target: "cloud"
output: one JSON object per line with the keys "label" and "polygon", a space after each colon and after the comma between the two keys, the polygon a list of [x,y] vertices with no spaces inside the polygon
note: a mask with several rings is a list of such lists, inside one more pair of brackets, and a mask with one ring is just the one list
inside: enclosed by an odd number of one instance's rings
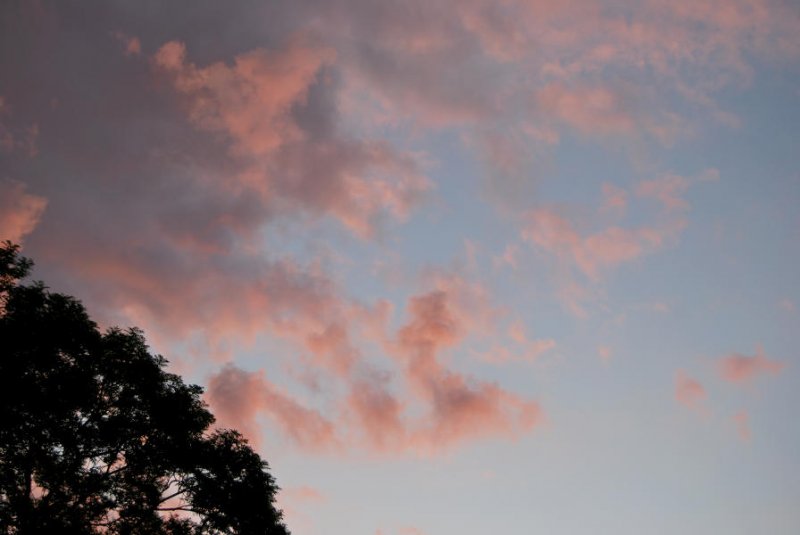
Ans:
{"label": "cloud", "polygon": [[306,485],[281,488],[277,496],[277,500],[280,508],[284,513],[286,523],[293,526],[293,531],[310,532],[314,531],[314,524],[313,519],[315,515],[307,512],[308,509],[321,504],[327,501],[327,497],[316,488]]}
{"label": "cloud", "polygon": [[308,128],[298,116],[297,109],[308,108],[310,95],[318,87],[332,84],[324,73],[325,67],[335,62],[335,55],[331,49],[306,43],[300,38],[293,38],[283,50],[256,49],[237,55],[232,65],[219,62],[201,68],[187,60],[186,46],[177,40],[164,44],[153,57],[154,65],[169,76],[175,90],[186,97],[189,119],[200,129],[222,134],[229,140],[232,155],[247,163],[247,171],[238,179],[268,202],[284,199],[311,211],[331,214],[360,236],[371,237],[382,212],[402,221],[432,186],[413,155],[398,151],[382,140],[359,140],[337,133],[333,138],[329,132],[321,136]]}
{"label": "cloud", "polygon": [[308,450],[324,450],[334,447],[337,442],[334,425],[317,411],[305,407],[266,379],[263,372],[247,372],[229,363],[210,378],[208,384],[207,398],[221,425],[238,429],[255,444],[259,446],[261,433],[256,420],[261,413],[268,416],[295,445]]}
{"label": "cloud", "polygon": [[493,265],[497,268],[507,265],[516,271],[519,267],[519,259],[520,249],[518,245],[510,244],[506,246],[501,255],[493,257]]}
{"label": "cloud", "polygon": [[636,193],[641,197],[647,197],[655,199],[659,201],[666,212],[682,211],[689,208],[689,204],[683,197],[688,190],[690,183],[685,177],[669,174],[657,179],[641,181],[637,186]]}
{"label": "cloud", "polygon": [[[402,373],[380,372],[358,358],[344,374],[337,373],[347,386],[347,395],[336,402],[340,410],[333,420],[305,407],[266,379],[263,372],[246,372],[229,364],[209,379],[208,400],[221,422],[241,429],[250,437],[259,435],[258,419],[266,415],[292,441],[303,448],[315,450],[334,450],[346,443],[351,448],[381,454],[412,452],[423,454],[437,453],[474,439],[501,437],[516,437],[529,431],[544,418],[538,404],[507,391],[496,384],[478,380],[448,368],[439,359],[439,353],[449,347],[455,347],[465,339],[468,326],[492,315],[491,311],[466,308],[482,298],[478,289],[457,278],[441,278],[439,289],[412,297],[409,302],[409,319],[397,332],[393,341],[387,341]],[[404,388],[396,392],[397,379],[402,379]]]}
{"label": "cloud", "polygon": [[620,216],[625,214],[628,202],[628,194],[624,189],[610,183],[604,182],[602,186],[603,201],[601,207],[601,212],[609,212]]}
{"label": "cloud", "polygon": [[[69,3],[36,3],[2,9],[0,32],[13,46],[0,55],[0,149],[9,174],[26,182],[0,182],[0,230],[25,241],[27,253],[40,261],[42,276],[60,289],[84,297],[92,313],[106,323],[139,324],[162,341],[210,347],[210,353],[223,353],[225,342],[243,345],[258,339],[288,341],[290,350],[275,357],[316,378],[342,415],[315,412],[261,373],[226,367],[212,376],[214,400],[221,419],[243,427],[249,436],[260,437],[259,422],[268,419],[294,443],[310,449],[353,439],[377,451],[436,450],[483,438],[522,436],[544,417],[536,402],[463,372],[448,359],[477,337],[494,333],[499,312],[478,286],[453,278],[436,281],[408,300],[405,321],[388,336],[389,301],[361,304],[344,289],[339,273],[311,253],[300,255],[323,230],[326,242],[338,245],[338,230],[380,243],[384,232],[411,217],[434,189],[425,154],[411,149],[442,133],[473,145],[478,138],[494,181],[518,180],[528,185],[541,168],[538,149],[552,150],[564,131],[664,140],[725,111],[715,108],[716,92],[746,80],[755,58],[798,57],[797,20],[793,6],[764,0],[703,0],[690,4],[656,0],[641,6],[587,2],[467,0],[453,4],[420,1],[385,3],[338,0],[332,2],[243,3],[222,11],[210,4],[193,5],[189,17],[181,2],[133,14],[124,3],[89,3],[78,17]],[[604,187],[603,206],[621,218],[634,199],[655,198],[664,209],[649,223],[628,226],[584,221],[551,206],[528,214],[525,239],[591,281],[676,240],[685,225],[685,184],[671,176],[627,190]],[[534,357],[556,342],[515,334],[503,355]],[[591,292],[570,277],[560,291],[578,314]],[[512,245],[498,261],[517,268],[521,255]],[[625,82],[633,77],[643,81],[633,89]],[[365,338],[376,355],[365,356]]]}
{"label": "cloud", "polygon": [[347,327],[340,322],[333,322],[324,326],[323,330],[309,333],[306,338],[306,347],[319,357],[318,364],[326,366],[332,369],[340,375],[344,376],[348,374],[359,357],[358,351],[354,347],[351,341]]}
{"label": "cloud", "polygon": [[111,34],[124,46],[124,52],[126,56],[136,56],[140,55],[142,51],[141,46],[141,42],[139,38],[134,36],[130,36],[120,31],[116,31]]}
{"label": "cloud", "polygon": [[736,426],[738,434],[743,441],[750,441],[752,437],[752,433],[749,421],[749,413],[745,410],[741,410],[734,414],[732,418],[733,421]]}
{"label": "cloud", "polygon": [[649,252],[657,250],[667,241],[675,238],[685,225],[680,219],[655,226],[644,226],[632,229],[616,226],[611,226],[597,231],[584,234],[579,233],[570,220],[559,214],[555,208],[546,207],[533,210],[527,214],[527,219],[522,235],[524,239],[546,251],[553,253],[564,262],[572,264],[588,278],[596,281],[600,279],[601,274],[622,264],[630,262]]}
{"label": "cloud", "polygon": [[[434,289],[411,297],[407,306],[408,320],[388,339],[383,329],[373,332],[374,340],[381,339],[400,370],[382,371],[366,360],[359,360],[345,378],[348,394],[337,403],[341,411],[336,425],[352,447],[378,454],[394,454],[408,452],[427,455],[450,449],[472,440],[504,437],[513,438],[528,432],[544,418],[539,404],[507,391],[495,383],[486,382],[456,371],[442,363],[441,352],[459,347],[471,335],[490,334],[498,312],[491,307],[483,288],[454,275],[439,274],[432,277]],[[522,333],[515,331],[524,350],[531,351],[540,341],[530,341]]]}
{"label": "cloud", "polygon": [[47,205],[47,200],[43,197],[26,192],[27,186],[21,182],[6,180],[0,180],[0,240],[9,240],[16,243],[22,242],[24,238],[34,230]]}
{"label": "cloud", "polygon": [[523,213],[520,232],[522,239],[538,251],[549,254],[556,260],[555,269],[557,288],[556,294],[568,311],[578,318],[586,318],[589,314],[587,303],[598,300],[602,294],[602,283],[608,275],[618,268],[677,243],[688,222],[687,213],[689,206],[683,197],[691,183],[699,179],[690,179],[674,175],[667,175],[653,180],[640,182],[635,188],[637,198],[654,198],[663,206],[661,211],[644,210],[644,217],[639,216],[633,226],[621,220],[628,208],[630,194],[626,189],[607,183],[602,184],[602,199],[596,208],[588,209],[584,206],[542,205]]}
{"label": "cloud", "polygon": [[542,420],[543,416],[538,404],[506,391],[494,383],[483,382],[446,368],[439,360],[440,352],[461,342],[466,335],[473,312],[459,306],[459,297],[450,291],[440,288],[413,297],[409,302],[407,323],[398,330],[396,337],[396,355],[405,368],[406,377],[417,395],[417,399],[427,407],[427,414],[414,439],[423,448],[439,448],[469,439],[499,435],[517,436],[530,430]]}
{"label": "cloud", "polygon": [[675,384],[675,399],[679,402],[691,409],[696,410],[701,410],[703,402],[708,398],[706,390],[700,382],[692,378],[684,370],[680,370],[676,373]]}
{"label": "cloud", "polygon": [[[133,56],[122,62],[120,47],[94,47],[89,31],[70,29],[78,22],[69,18],[52,31],[53,46],[61,50],[94,50],[97,57],[90,62],[77,53],[65,53],[63,69],[79,69],[91,63],[85,83],[104,88],[100,101],[90,105],[72,79],[53,71],[20,72],[19,86],[60,87],[59,103],[49,120],[42,168],[32,169],[28,189],[4,181],[3,230],[13,239],[30,232],[30,254],[53,268],[43,274],[66,290],[83,296],[104,324],[139,324],[158,342],[204,338],[210,353],[222,352],[223,342],[250,343],[260,334],[289,338],[311,353],[319,366],[346,372],[357,357],[343,314],[360,305],[349,300],[313,258],[302,262],[263,239],[274,229],[290,230],[305,238],[309,229],[330,215],[362,237],[375,235],[386,218],[398,221],[407,217],[429,186],[415,158],[381,139],[360,139],[341,131],[335,103],[338,86],[323,81],[322,70],[335,59],[328,49],[288,37],[285,45],[234,54],[231,64],[220,61],[190,62],[186,44],[169,40],[149,62]],[[18,99],[21,114],[51,110],[50,99],[28,92],[28,99]],[[164,42],[137,28],[141,43]],[[47,196],[47,216],[33,232]],[[25,36],[35,35],[36,23],[29,21]]]}
{"label": "cloud", "polygon": [[402,451],[408,446],[410,431],[405,413],[406,404],[389,390],[389,376],[374,373],[372,377],[355,380],[352,384],[345,405],[346,411],[357,430],[366,438],[369,449],[379,452],[393,452]]}
{"label": "cloud", "polygon": [[[81,239],[69,245],[75,256],[65,255],[64,265],[87,277],[97,281],[88,292],[89,297],[104,306],[99,310],[109,323],[133,322],[146,328],[150,335],[172,339],[186,339],[199,332],[212,346],[233,339],[245,344],[253,341],[257,335],[266,333],[294,341],[319,355],[319,359],[333,368],[348,366],[353,354],[340,319],[351,305],[340,294],[340,289],[322,272],[288,259],[269,261],[260,256],[237,248],[225,253],[199,254],[177,248],[164,247],[161,242],[113,255]],[[61,254],[64,245],[53,245],[50,254]],[[339,340],[332,334],[339,332]],[[110,251],[118,246],[111,244]]]}
{"label": "cloud", "polygon": [[202,129],[226,134],[231,139],[233,152],[255,156],[267,155],[284,143],[302,136],[291,116],[292,105],[304,102],[321,66],[335,59],[333,52],[329,49],[307,45],[300,42],[292,42],[283,50],[275,51],[256,49],[236,56],[232,65],[219,62],[201,68],[188,61],[185,43],[172,41],[163,45],[153,57],[154,64],[169,75],[176,90],[188,97],[189,116],[193,123]]}
{"label": "cloud", "polygon": [[516,361],[527,362],[531,362],[535,361],[543,354],[553,349],[557,346],[556,341],[550,338],[534,339],[529,339],[524,326],[521,321],[515,321],[508,328],[507,334],[511,341],[510,345],[496,345],[488,352],[480,355],[482,359],[488,362],[499,364]]}
{"label": "cloud", "polygon": [[749,356],[736,353],[721,358],[717,361],[718,371],[722,379],[729,382],[741,384],[750,383],[758,376],[766,374],[778,375],[784,368],[787,364],[772,360],[765,356],[763,349],[759,347],[755,355]]}
{"label": "cloud", "polygon": [[622,95],[605,87],[583,87],[572,89],[567,88],[559,84],[551,84],[538,91],[536,95],[537,106],[585,134],[624,134],[632,132],[635,126],[635,120],[627,110],[627,106]]}

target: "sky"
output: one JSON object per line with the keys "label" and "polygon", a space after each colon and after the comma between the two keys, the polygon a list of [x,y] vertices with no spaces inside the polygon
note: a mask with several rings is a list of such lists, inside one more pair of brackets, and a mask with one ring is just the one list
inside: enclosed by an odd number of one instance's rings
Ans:
{"label": "sky", "polygon": [[266,461],[282,490],[278,499],[294,535],[768,534],[800,534],[800,150],[800,4],[792,0],[478,0],[64,1],[8,0],[0,5],[0,238],[19,242],[51,289],[78,296],[101,326],[138,326],[184,379],[201,385],[220,426],[239,428]]}

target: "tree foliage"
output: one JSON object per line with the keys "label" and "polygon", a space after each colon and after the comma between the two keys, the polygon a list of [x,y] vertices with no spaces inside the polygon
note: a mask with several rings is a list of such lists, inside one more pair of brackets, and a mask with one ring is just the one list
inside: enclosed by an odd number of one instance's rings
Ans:
{"label": "tree foliage", "polygon": [[80,302],[70,296],[51,292],[41,283],[21,284],[33,264],[19,255],[18,245],[0,243],[0,534],[215,534],[228,533],[284,535],[288,533],[274,502],[277,488],[266,464],[235,430],[210,430],[214,419],[201,399],[202,389],[165,370],[166,360],[150,353],[140,330],[113,328],[101,333]]}

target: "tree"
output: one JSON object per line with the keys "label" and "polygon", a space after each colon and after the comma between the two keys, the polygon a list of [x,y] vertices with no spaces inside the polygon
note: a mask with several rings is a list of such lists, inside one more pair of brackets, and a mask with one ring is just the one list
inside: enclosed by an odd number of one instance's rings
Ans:
{"label": "tree", "polygon": [[265,463],[235,430],[210,430],[214,419],[201,399],[202,388],[185,384],[179,376],[165,372],[166,359],[150,353],[142,332],[136,329],[99,331],[78,299],[50,291],[41,283],[22,284],[33,264],[19,254],[19,247],[8,242],[0,243],[0,534],[159,534],[188,535],[232,533],[288,535],[275,501],[277,487]]}

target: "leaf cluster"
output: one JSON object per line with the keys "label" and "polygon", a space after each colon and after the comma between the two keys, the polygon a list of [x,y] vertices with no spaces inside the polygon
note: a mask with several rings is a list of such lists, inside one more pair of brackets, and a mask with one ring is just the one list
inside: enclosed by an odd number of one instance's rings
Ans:
{"label": "leaf cluster", "polygon": [[201,399],[202,389],[165,370],[166,359],[150,353],[141,330],[112,328],[102,333],[77,299],[50,291],[41,283],[22,284],[33,264],[19,255],[18,246],[6,242],[0,246],[0,502],[0,534],[158,534],[191,535],[228,533],[288,535],[275,501],[277,487],[265,463],[235,430],[210,430],[214,419]]}

